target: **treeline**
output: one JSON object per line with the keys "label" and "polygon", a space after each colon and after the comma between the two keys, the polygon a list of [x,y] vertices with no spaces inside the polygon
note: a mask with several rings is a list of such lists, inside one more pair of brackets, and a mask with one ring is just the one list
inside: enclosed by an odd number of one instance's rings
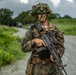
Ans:
{"label": "treeline", "polygon": [[[9,9],[5,8],[1,8],[0,11],[0,24],[5,25],[13,26],[12,25],[16,26],[17,21],[18,22],[21,22],[22,24],[33,23],[37,22],[37,19],[30,15],[29,14],[30,10],[20,13],[17,17],[13,18],[12,17],[14,14],[13,15],[14,11],[12,11]],[[66,15],[62,17],[59,15],[61,14],[55,13],[50,14],[48,16],[48,20],[60,18],[71,18],[73,18],[68,15]]]}

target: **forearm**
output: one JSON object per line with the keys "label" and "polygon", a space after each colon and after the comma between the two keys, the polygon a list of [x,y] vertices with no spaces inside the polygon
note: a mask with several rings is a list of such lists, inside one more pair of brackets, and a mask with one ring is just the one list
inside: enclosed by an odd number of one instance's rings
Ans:
{"label": "forearm", "polygon": [[62,32],[57,29],[56,28],[55,36],[57,40],[57,43],[59,44],[55,45],[55,46],[58,53],[60,57],[62,57],[64,53],[65,49],[64,44],[64,39],[63,32]]}
{"label": "forearm", "polygon": [[24,52],[28,52],[32,50],[32,44],[31,40],[29,41],[28,41],[22,45],[22,51]]}
{"label": "forearm", "polygon": [[65,50],[64,46],[60,45],[58,45],[56,49],[56,50],[60,57],[62,57],[65,51]]}
{"label": "forearm", "polygon": [[32,50],[32,38],[31,31],[29,29],[26,33],[24,39],[23,37],[22,46],[22,50],[23,52],[27,52]]}

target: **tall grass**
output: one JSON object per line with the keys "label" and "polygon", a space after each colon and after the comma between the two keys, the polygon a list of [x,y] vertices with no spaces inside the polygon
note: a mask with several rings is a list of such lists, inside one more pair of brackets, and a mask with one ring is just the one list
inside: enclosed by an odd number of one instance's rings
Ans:
{"label": "tall grass", "polygon": [[0,33],[9,34],[9,35],[14,33],[18,31],[17,29],[9,27],[4,25],[0,25]]}
{"label": "tall grass", "polygon": [[54,19],[50,22],[52,22],[56,24],[67,25],[76,25],[76,18],[72,18],[74,19]]}
{"label": "tall grass", "polygon": [[24,55],[24,54],[21,50],[21,44],[17,41],[19,40],[22,39],[20,38],[16,36],[16,37],[11,35],[14,34],[12,33],[19,31],[15,29],[10,27],[4,26],[0,26],[0,66],[11,63],[12,62],[18,60],[16,59],[21,59]]}
{"label": "tall grass", "polygon": [[76,35],[76,19],[55,19],[51,21],[51,22],[57,26],[60,30],[64,32],[65,35]]}

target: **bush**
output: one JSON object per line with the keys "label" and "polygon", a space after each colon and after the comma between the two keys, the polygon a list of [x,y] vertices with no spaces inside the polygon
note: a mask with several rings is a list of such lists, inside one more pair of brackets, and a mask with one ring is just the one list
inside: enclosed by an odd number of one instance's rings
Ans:
{"label": "bush", "polygon": [[15,56],[12,54],[11,54],[8,52],[0,50],[0,66],[11,63],[11,61],[13,61]]}
{"label": "bush", "polygon": [[[0,66],[5,65],[5,64],[8,64],[12,62],[17,60],[23,58],[24,55],[24,53],[21,51],[21,45],[19,41],[22,39],[16,36],[12,36],[11,34],[7,34],[7,32],[9,33],[9,31],[7,31],[9,27],[7,27],[7,30],[5,28],[2,28],[2,33],[0,33]],[[10,30],[10,33],[11,33],[11,30]],[[14,32],[13,30],[12,32]],[[5,31],[6,31],[6,32]]]}

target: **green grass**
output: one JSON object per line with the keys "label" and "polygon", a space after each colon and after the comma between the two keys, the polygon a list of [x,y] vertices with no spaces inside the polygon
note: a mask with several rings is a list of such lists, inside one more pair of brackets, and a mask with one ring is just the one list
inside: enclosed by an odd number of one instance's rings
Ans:
{"label": "green grass", "polygon": [[18,41],[21,40],[21,38],[17,36],[12,36],[13,33],[19,31],[15,29],[7,26],[0,26],[0,66],[7,65],[5,64],[9,64],[14,61],[15,61],[24,57],[24,54],[21,50],[21,43]]}
{"label": "green grass", "polygon": [[51,21],[54,25],[58,27],[61,31],[63,31],[65,35],[76,35],[76,19],[55,19]]}
{"label": "green grass", "polygon": [[29,27],[27,25],[23,25],[22,28],[27,29]]}
{"label": "green grass", "polygon": [[52,22],[56,24],[69,25],[76,25],[76,18],[72,18],[74,19],[53,19]]}
{"label": "green grass", "polygon": [[17,29],[9,27],[4,25],[0,25],[0,33],[2,33],[9,34],[9,35],[14,33],[18,31]]}

